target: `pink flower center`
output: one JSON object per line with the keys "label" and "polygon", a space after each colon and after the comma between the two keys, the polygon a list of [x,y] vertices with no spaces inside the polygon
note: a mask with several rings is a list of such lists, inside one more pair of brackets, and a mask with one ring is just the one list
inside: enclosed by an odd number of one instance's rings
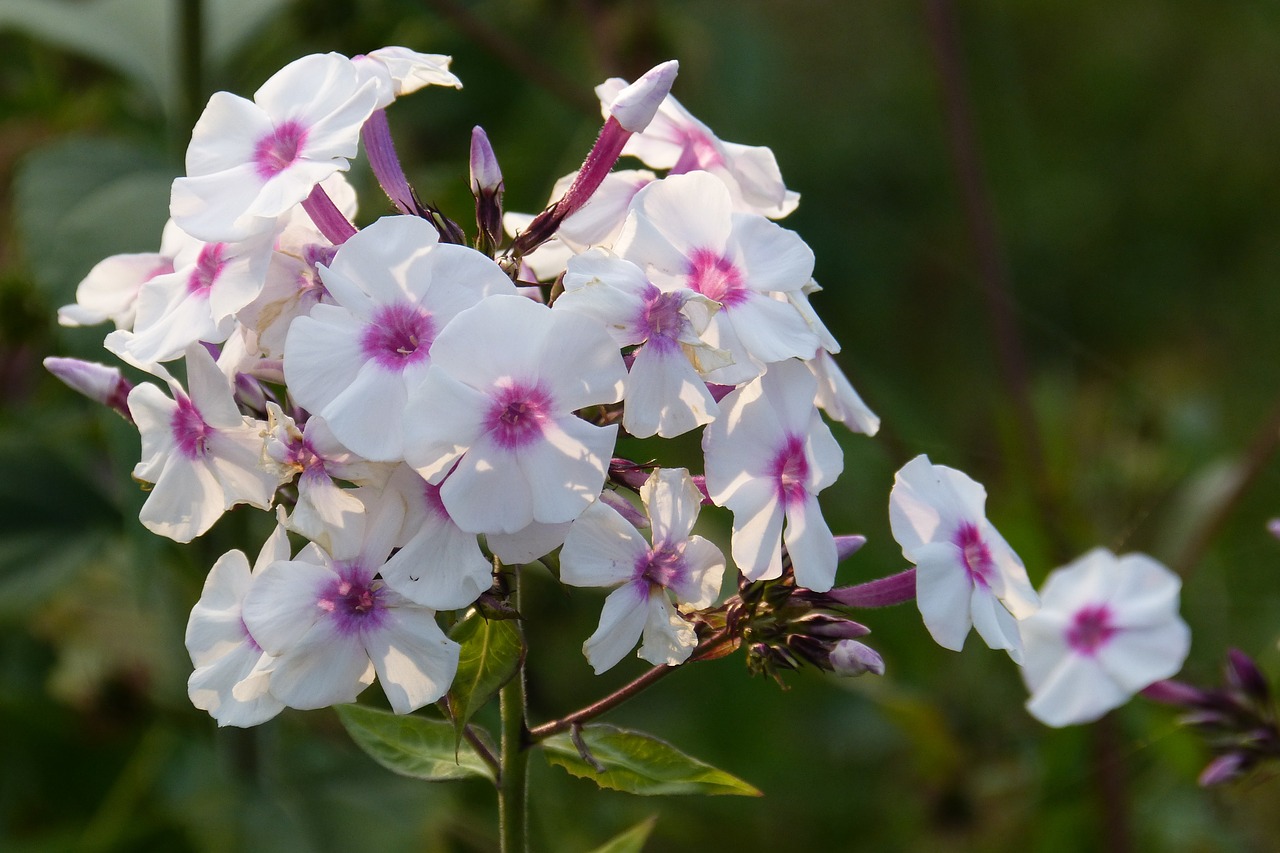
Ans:
{"label": "pink flower center", "polygon": [[749,289],[744,285],[742,271],[728,258],[712,250],[700,248],[692,251],[689,258],[689,265],[686,273],[689,287],[707,297],[720,303],[727,309],[746,301],[749,295]]}
{"label": "pink flower center", "polygon": [[962,523],[953,537],[953,542],[961,553],[961,559],[971,582],[976,586],[989,587],[989,581],[995,570],[988,546],[982,539],[976,526],[969,523]]}
{"label": "pink flower center", "polygon": [[404,303],[380,306],[375,312],[371,323],[364,331],[361,341],[361,348],[367,359],[375,360],[380,366],[393,371],[399,371],[426,358],[433,340],[435,329],[430,315],[423,309]]}
{"label": "pink flower center", "polygon": [[651,550],[637,561],[635,569],[635,579],[647,582],[651,588],[656,587],[667,588],[683,579],[687,569],[682,552],[673,546],[665,544]]}
{"label": "pink flower center", "polygon": [[300,150],[308,135],[307,129],[297,122],[290,120],[278,126],[269,134],[260,139],[254,149],[253,160],[258,174],[264,181],[272,178],[289,167],[298,159]]}
{"label": "pink flower center", "polygon": [[526,446],[542,436],[545,422],[551,417],[552,403],[551,396],[535,385],[527,386],[516,384],[501,390],[493,397],[485,425],[499,446],[508,449]]}
{"label": "pink flower center", "polygon": [[208,437],[212,431],[204,421],[201,415],[189,398],[180,395],[176,400],[177,408],[171,418],[171,432],[179,452],[188,459],[202,458],[206,453]]}
{"label": "pink flower center", "polygon": [[809,473],[809,465],[805,451],[804,437],[789,434],[775,455],[769,470],[774,481],[779,500],[786,506],[803,503],[807,495],[806,484]]}
{"label": "pink flower center", "polygon": [[1104,605],[1091,605],[1082,608],[1076,612],[1072,623],[1066,632],[1066,642],[1071,649],[1081,655],[1092,656],[1119,631],[1112,625],[1110,610]]}
{"label": "pink flower center", "polygon": [[340,575],[324,587],[317,600],[317,607],[330,615],[340,633],[348,635],[379,627],[386,618],[386,604],[383,600],[383,588],[381,583],[375,581],[357,565],[347,565],[339,564],[336,568]]}
{"label": "pink flower center", "polygon": [[187,290],[189,294],[206,299],[212,287],[221,273],[226,263],[223,257],[226,246],[222,243],[205,244],[200,251],[195,266],[187,280]]}
{"label": "pink flower center", "polygon": [[683,304],[683,298],[677,293],[663,293],[655,288],[650,288],[646,295],[639,322],[640,332],[648,343],[655,346],[660,350],[669,351],[678,347],[678,340],[686,321],[680,310]]}

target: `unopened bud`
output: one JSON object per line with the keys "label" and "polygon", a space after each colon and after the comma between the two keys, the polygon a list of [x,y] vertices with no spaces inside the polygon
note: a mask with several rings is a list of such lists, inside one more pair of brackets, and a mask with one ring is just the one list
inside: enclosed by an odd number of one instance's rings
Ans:
{"label": "unopened bud", "polygon": [[614,99],[607,110],[607,114],[614,119],[629,133],[642,132],[652,120],[662,102],[668,95],[677,75],[679,66],[677,60],[669,60],[654,67],[620,92]]}
{"label": "unopened bud", "polygon": [[72,358],[48,357],[43,362],[46,369],[70,388],[99,403],[114,409],[128,420],[132,421],[127,404],[127,398],[132,386],[118,368]]}
{"label": "unopened bud", "polygon": [[842,561],[856,552],[861,549],[866,542],[866,537],[861,535],[841,535],[834,537],[837,551],[837,562]]}
{"label": "unopened bud", "polygon": [[1247,697],[1257,702],[1265,702],[1269,696],[1269,688],[1266,680],[1254,661],[1240,649],[1232,648],[1228,650],[1226,673],[1228,683]]}
{"label": "unopened bud", "polygon": [[600,498],[601,502],[609,506],[619,513],[625,520],[638,529],[650,527],[650,520],[645,514],[640,512],[631,502],[615,491],[607,489],[602,492]]}
{"label": "unopened bud", "polygon": [[477,125],[472,132],[470,154],[470,176],[472,193],[478,196],[484,193],[502,192],[503,188],[503,177],[495,154],[484,130]]}
{"label": "unopened bud", "polygon": [[792,630],[812,636],[839,640],[859,638],[870,633],[870,629],[863,625],[854,621],[837,615],[819,612],[811,612],[798,619],[792,620]]}
{"label": "unopened bud", "polygon": [[879,653],[857,640],[848,639],[838,642],[830,654],[831,669],[838,675],[850,677],[858,676],[868,672],[878,675],[883,675],[885,671],[884,661]]}
{"label": "unopened bud", "polygon": [[1241,775],[1246,768],[1247,758],[1243,753],[1231,752],[1218,757],[1208,764],[1198,778],[1199,786],[1208,787],[1233,780]]}

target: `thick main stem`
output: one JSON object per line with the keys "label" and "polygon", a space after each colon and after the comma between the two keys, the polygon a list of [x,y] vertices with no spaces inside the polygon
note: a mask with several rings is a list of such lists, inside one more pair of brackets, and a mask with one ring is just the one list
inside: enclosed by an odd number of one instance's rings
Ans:
{"label": "thick main stem", "polygon": [[[526,719],[525,665],[522,659],[516,675],[501,689],[499,696],[501,723],[501,770],[499,780],[499,814],[500,850],[504,853],[525,853],[528,848],[527,815],[528,811],[528,772],[529,741]],[[520,579],[518,567],[513,567],[511,575],[511,601],[516,610],[520,611]],[[524,626],[517,621],[522,635]]]}

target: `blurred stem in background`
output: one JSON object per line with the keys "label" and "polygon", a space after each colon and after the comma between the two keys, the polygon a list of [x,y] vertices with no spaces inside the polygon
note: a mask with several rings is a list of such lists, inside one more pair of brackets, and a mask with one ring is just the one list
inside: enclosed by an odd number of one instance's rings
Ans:
{"label": "blurred stem in background", "polygon": [[204,79],[204,55],[203,0],[176,0],[179,6],[178,22],[179,32],[175,42],[178,52],[177,66],[180,74],[178,120],[173,130],[176,150],[180,163],[190,138],[191,130],[201,113],[205,102]]}

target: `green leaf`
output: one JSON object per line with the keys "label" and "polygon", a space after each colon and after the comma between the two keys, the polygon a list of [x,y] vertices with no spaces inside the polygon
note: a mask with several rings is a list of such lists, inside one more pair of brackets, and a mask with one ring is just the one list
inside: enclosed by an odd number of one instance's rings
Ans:
{"label": "green leaf", "polygon": [[[177,3],[167,0],[0,0],[0,32],[12,28],[41,40],[105,64],[133,80],[156,101],[171,107],[176,99],[176,61]],[[203,4],[206,53],[212,65],[226,64],[235,50],[284,7],[286,0],[222,0]]]}
{"label": "green leaf", "polygon": [[518,671],[524,653],[523,642],[517,622],[513,620],[489,620],[476,611],[453,628],[449,635],[461,645],[458,669],[448,694],[449,706],[455,729],[455,744],[460,743],[464,727],[478,710],[486,704]]}
{"label": "green leaf", "polygon": [[653,815],[607,842],[603,845],[594,849],[591,853],[641,853],[645,844],[657,821],[657,816]]}
{"label": "green leaf", "polygon": [[110,255],[125,252],[158,252],[163,227],[168,217],[169,193],[174,174],[158,152],[119,140],[78,138],[64,140],[32,153],[22,161],[15,177],[15,206],[24,252],[32,272],[56,306],[73,300],[76,285],[97,262]]}
{"label": "green leaf", "polygon": [[456,748],[452,725],[444,720],[433,720],[413,715],[399,715],[386,711],[353,704],[336,706],[336,710],[343,725],[359,747],[385,768],[402,775],[429,781],[439,781],[475,777],[494,780],[494,773],[467,743]]}
{"label": "green leaf", "polygon": [[581,739],[598,769],[586,761],[568,733],[555,735],[542,742],[549,763],[561,767],[576,777],[590,779],[601,787],[641,795],[697,794],[714,795],[762,796],[761,792],[750,784],[679,751],[665,742],[646,734],[603,724],[593,724],[581,728]]}

